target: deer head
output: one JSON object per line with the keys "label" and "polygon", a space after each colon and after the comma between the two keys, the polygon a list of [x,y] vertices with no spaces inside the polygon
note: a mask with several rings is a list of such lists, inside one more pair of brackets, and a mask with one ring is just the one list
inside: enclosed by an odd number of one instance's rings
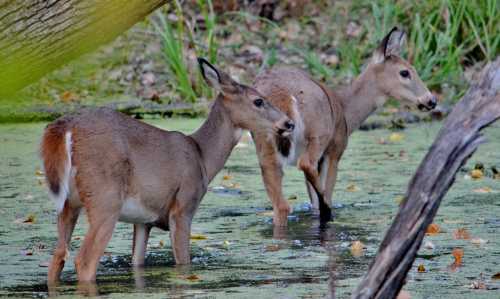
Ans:
{"label": "deer head", "polygon": [[420,78],[414,67],[407,61],[400,56],[401,48],[405,38],[405,33],[395,26],[383,39],[378,47],[373,54],[371,65],[374,67],[378,89],[386,96],[391,97],[403,102],[408,102],[413,104],[421,110],[430,110],[436,107],[437,101],[436,97],[430,92],[424,83]]}
{"label": "deer head", "polygon": [[236,126],[254,132],[262,132],[266,131],[275,133],[282,136],[287,136],[293,131],[295,124],[285,114],[276,108],[256,90],[248,86],[239,83],[235,81],[227,74],[219,70],[203,58],[198,58],[198,62],[204,79],[209,85],[219,92],[217,99],[227,110],[231,120]]}

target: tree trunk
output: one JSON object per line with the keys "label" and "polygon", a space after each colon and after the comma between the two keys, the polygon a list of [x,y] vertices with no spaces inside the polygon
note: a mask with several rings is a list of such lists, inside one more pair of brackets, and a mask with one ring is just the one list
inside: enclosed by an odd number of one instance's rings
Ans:
{"label": "tree trunk", "polygon": [[132,26],[160,6],[167,2],[166,0],[59,0],[0,0],[0,97],[11,94],[71,60],[111,40]]}
{"label": "tree trunk", "polygon": [[496,61],[486,66],[478,83],[472,86],[463,98],[454,108],[448,117],[430,149],[411,180],[404,201],[397,215],[380,246],[378,253],[357,289],[353,294],[352,298],[395,298],[402,287],[406,276],[414,261],[418,250],[425,235],[426,229],[433,219],[444,196],[453,183],[457,172],[467,159],[472,155],[483,140],[479,131],[500,118],[500,57]]}

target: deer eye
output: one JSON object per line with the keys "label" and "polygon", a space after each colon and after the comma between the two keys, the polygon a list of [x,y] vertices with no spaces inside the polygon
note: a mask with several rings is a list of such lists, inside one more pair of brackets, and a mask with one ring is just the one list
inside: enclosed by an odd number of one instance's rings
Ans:
{"label": "deer eye", "polygon": [[264,100],[260,98],[254,100],[254,104],[255,106],[260,108],[261,107],[263,106],[264,102]]}
{"label": "deer eye", "polygon": [[403,78],[410,78],[410,74],[408,70],[402,70],[401,69],[400,74]]}

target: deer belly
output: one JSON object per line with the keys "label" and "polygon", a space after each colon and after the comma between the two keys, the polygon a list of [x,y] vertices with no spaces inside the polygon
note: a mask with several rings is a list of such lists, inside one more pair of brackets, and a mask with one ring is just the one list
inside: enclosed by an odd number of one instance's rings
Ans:
{"label": "deer belly", "polygon": [[159,214],[151,210],[147,207],[143,205],[142,201],[134,198],[127,198],[122,206],[120,215],[119,220],[124,222],[133,223],[150,223],[155,221],[159,218]]}

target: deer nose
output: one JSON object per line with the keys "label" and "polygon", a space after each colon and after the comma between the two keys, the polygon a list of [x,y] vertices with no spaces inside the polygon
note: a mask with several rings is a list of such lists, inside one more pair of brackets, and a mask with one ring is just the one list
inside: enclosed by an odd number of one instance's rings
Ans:
{"label": "deer nose", "polygon": [[293,121],[289,120],[287,120],[286,122],[285,120],[284,126],[287,130],[292,131],[293,131],[293,130],[295,127],[295,125]]}
{"label": "deer nose", "polygon": [[437,105],[437,97],[434,95],[432,95],[427,104],[430,109],[434,109]]}

